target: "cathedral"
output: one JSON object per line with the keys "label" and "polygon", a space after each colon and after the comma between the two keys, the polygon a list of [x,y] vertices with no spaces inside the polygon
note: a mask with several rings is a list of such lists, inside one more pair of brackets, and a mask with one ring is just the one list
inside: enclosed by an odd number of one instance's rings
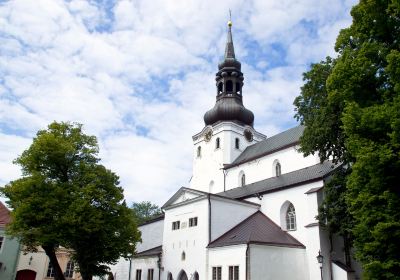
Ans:
{"label": "cathedral", "polygon": [[163,215],[141,225],[142,242],[137,245],[137,254],[130,260],[122,260],[111,269],[115,280],[185,280],[189,279],[196,280],[313,280],[324,279],[328,280],[360,279],[360,267],[351,259],[352,267],[347,266],[341,238],[329,235],[317,222],[318,208],[322,201],[324,184],[340,166],[328,161],[321,163],[317,155],[304,156],[299,150],[299,143],[304,127],[297,126],[269,138],[254,128],[254,114],[243,105],[243,87],[244,75],[241,71],[241,63],[236,59],[232,37],[232,23],[229,22],[224,58],[219,64],[216,76],[216,103],[204,116],[204,128],[193,136],[193,175],[189,187],[182,187],[162,206]]}

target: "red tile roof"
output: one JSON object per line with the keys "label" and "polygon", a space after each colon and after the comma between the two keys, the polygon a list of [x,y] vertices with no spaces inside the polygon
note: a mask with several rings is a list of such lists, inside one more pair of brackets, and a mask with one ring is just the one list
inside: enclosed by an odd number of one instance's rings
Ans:
{"label": "red tile roof", "polygon": [[10,214],[10,210],[7,209],[4,204],[0,201],[0,226],[3,225],[3,226],[9,224],[11,220]]}

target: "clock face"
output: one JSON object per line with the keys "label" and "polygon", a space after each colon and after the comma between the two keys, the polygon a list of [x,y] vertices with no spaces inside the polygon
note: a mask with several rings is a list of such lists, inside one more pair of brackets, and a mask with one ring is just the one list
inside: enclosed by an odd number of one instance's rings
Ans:
{"label": "clock face", "polygon": [[212,129],[207,129],[204,134],[204,138],[206,142],[210,141],[212,137]]}
{"label": "clock face", "polygon": [[244,137],[245,135],[246,140],[250,142],[253,141],[253,133],[248,129],[247,128],[244,132]]}

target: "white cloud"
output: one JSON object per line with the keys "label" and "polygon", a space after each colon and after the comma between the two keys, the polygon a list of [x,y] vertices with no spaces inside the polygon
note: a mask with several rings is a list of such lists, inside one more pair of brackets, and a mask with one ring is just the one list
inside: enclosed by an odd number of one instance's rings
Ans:
{"label": "white cloud", "polygon": [[[0,4],[0,126],[0,182],[3,184],[19,176],[18,168],[10,163],[28,144],[35,133],[52,121],[77,121],[83,123],[87,132],[99,136],[102,162],[120,176],[128,201],[151,200],[161,205],[180,186],[187,185],[191,176],[192,158],[191,136],[203,128],[203,114],[215,104],[214,74],[217,70],[217,64],[223,53],[228,9],[233,10],[235,51],[242,63],[245,76],[244,103],[256,116],[256,128],[270,136],[294,124],[292,100],[299,92],[303,72],[309,63],[318,61],[333,53],[333,45],[339,29],[350,24],[349,10],[354,1],[265,1],[259,0],[247,1],[235,0],[229,1],[193,0],[118,1],[111,8],[102,2],[77,0],[71,1],[48,0],[26,1],[20,0]],[[277,67],[273,62],[278,57],[281,63]]]}

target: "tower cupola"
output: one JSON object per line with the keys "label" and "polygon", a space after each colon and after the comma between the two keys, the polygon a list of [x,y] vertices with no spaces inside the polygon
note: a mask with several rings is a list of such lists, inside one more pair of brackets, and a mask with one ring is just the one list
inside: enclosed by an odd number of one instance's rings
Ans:
{"label": "tower cupola", "polygon": [[244,77],[241,71],[241,63],[236,59],[232,37],[232,22],[228,21],[228,29],[227,40],[225,50],[224,60],[220,62],[218,66],[219,70],[216,74],[216,81],[217,93],[215,106],[204,115],[204,119],[205,125],[212,125],[220,121],[234,121],[246,125],[253,126],[254,120],[254,114],[249,110],[244,107],[243,103],[242,90]]}

